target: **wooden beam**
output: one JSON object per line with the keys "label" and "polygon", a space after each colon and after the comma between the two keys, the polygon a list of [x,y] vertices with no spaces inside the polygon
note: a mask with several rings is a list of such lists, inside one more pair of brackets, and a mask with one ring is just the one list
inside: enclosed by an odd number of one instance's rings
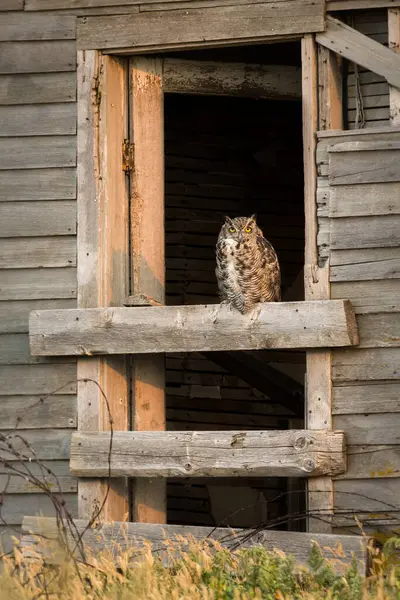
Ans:
{"label": "wooden beam", "polygon": [[[400,54],[400,8],[390,8],[388,11],[388,47],[397,54]],[[390,86],[390,121],[392,126],[396,126],[400,125],[400,91],[399,86]]]}
{"label": "wooden beam", "polygon": [[[132,270],[131,274],[132,290],[135,297],[149,297],[159,304],[165,304],[164,175],[164,111],[162,81],[162,60],[138,56],[130,61],[130,99],[131,109],[130,140],[134,145],[134,168],[131,172],[131,236]],[[164,430],[166,421],[165,398],[165,371],[163,355],[135,357],[132,364],[132,427],[136,430]],[[133,520],[141,522],[151,522],[162,523],[166,522],[166,489],[164,481],[157,479],[152,481],[141,479],[134,482],[133,507]],[[136,308],[127,309],[135,312]]]}
{"label": "wooden beam", "polygon": [[215,6],[207,8],[188,8],[165,11],[143,12],[132,15],[86,17],[78,20],[77,43],[79,49],[89,49],[98,48],[104,50],[138,52],[161,50],[174,48],[178,49],[242,43],[259,42],[294,35],[300,37],[302,33],[325,30],[324,8],[326,3],[322,0],[287,0],[283,2],[264,2],[257,4],[229,6]]}
{"label": "wooden beam", "polygon": [[[128,261],[128,197],[125,176],[122,170],[122,142],[126,135],[127,120],[126,105],[126,71],[123,64],[117,58],[101,56],[96,52],[78,53],[78,296],[78,306],[82,308],[117,305],[122,303],[127,294],[127,285],[129,280]],[[78,362],[78,428],[89,431],[110,430],[110,419],[103,395],[107,398],[114,428],[121,431],[128,429],[128,404],[129,380],[124,357],[115,356],[100,358],[81,358]],[[105,480],[78,482],[79,516],[88,520],[99,510],[107,492],[107,484]],[[129,509],[126,480],[114,480],[110,488],[101,518],[107,520],[124,520]]]}
{"label": "wooden beam", "polygon": [[272,99],[301,100],[301,71],[299,67],[280,65],[264,65],[185,60],[166,57],[163,61],[163,87],[165,92],[208,95],[237,96]]}
{"label": "wooden beam", "polygon": [[[287,554],[293,555],[297,564],[306,565],[314,543],[318,544],[326,557],[336,569],[342,570],[344,564],[348,565],[355,555],[360,573],[364,574],[366,569],[368,537],[353,535],[329,535],[267,530],[259,531],[239,529],[173,525],[163,525],[132,523],[103,523],[100,528],[86,529],[86,522],[77,519],[74,523],[78,534],[83,533],[83,542],[95,555],[104,548],[119,553],[142,542],[150,542],[154,549],[163,549],[166,543],[177,543],[182,549],[187,547],[184,541],[192,538],[198,541],[209,540],[217,540],[226,548],[262,546],[269,551],[278,550]],[[23,536],[22,543],[23,553],[28,553],[34,548],[35,552],[40,552],[43,545],[41,538],[42,534],[51,539],[58,540],[58,525],[56,519],[29,516],[25,516],[22,525]],[[339,546],[344,552],[338,552]],[[68,536],[71,542],[73,537]]]}
{"label": "wooden beam", "polygon": [[345,300],[332,301],[277,303],[260,304],[254,311],[244,316],[225,305],[207,305],[95,309],[48,310],[31,312],[29,324],[31,351],[33,355],[59,356],[64,355],[129,354],[176,352],[196,352],[234,350],[251,350],[271,348],[289,349],[302,348],[322,348],[354,345],[359,342],[354,312],[349,301]]}
{"label": "wooden beam", "polygon": [[315,34],[318,43],[335,52],[341,56],[367,69],[384,77],[392,85],[400,88],[400,56],[384,46],[340,21],[332,17],[328,16],[326,21],[327,25],[325,32]]}
{"label": "wooden beam", "polygon": [[[283,431],[188,431],[182,432],[168,431],[114,432],[110,460],[112,477],[223,477],[242,476],[273,477],[312,477],[324,475],[337,475],[345,471],[346,465],[345,438],[343,432],[295,430]],[[72,474],[82,477],[104,477],[108,474],[111,436],[105,432],[80,432],[72,434],[70,452],[70,469]]]}
{"label": "wooden beam", "polygon": [[295,415],[300,418],[304,417],[304,387],[295,380],[287,375],[270,366],[266,361],[261,359],[250,352],[211,352],[204,353],[207,359],[214,362],[266,395],[275,403],[279,404],[290,410]]}
{"label": "wooden beam", "polygon": [[328,12],[334,12],[348,10],[367,10],[377,8],[386,8],[400,6],[400,0],[327,0],[326,4],[326,8]]}
{"label": "wooden beam", "polygon": [[342,79],[342,60],[340,56],[324,47],[320,45],[318,47],[318,89],[319,111],[319,121],[318,130],[325,130],[334,129],[336,130],[343,129]]}

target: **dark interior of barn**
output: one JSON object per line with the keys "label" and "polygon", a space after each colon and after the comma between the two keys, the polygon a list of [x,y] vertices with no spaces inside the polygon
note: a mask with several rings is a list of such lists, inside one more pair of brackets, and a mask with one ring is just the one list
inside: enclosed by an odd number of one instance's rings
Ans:
{"label": "dark interior of barn", "polygon": [[[283,301],[303,300],[304,226],[302,131],[302,109],[300,101],[282,101],[241,97],[165,94],[166,292],[168,305],[219,303],[215,269],[215,244],[225,217],[257,215],[257,222],[277,252],[281,268]],[[295,429],[304,427],[305,352],[263,350],[256,352],[240,352],[197,354],[174,354],[166,356],[167,420],[169,430],[198,430]],[[304,485],[301,480],[278,478],[207,479],[168,480],[168,523],[200,525],[223,525],[249,527],[267,523],[277,529],[304,530]],[[181,53],[178,57],[199,60],[301,66],[300,43],[292,43]]]}

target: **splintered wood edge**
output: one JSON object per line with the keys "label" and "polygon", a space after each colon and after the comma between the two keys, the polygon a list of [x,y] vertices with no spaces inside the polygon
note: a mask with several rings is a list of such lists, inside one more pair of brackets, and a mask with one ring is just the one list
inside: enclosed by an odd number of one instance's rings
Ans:
{"label": "splintered wood edge", "polygon": [[357,345],[360,343],[358,327],[357,321],[354,309],[350,300],[344,300],[344,310],[349,338],[351,345]]}

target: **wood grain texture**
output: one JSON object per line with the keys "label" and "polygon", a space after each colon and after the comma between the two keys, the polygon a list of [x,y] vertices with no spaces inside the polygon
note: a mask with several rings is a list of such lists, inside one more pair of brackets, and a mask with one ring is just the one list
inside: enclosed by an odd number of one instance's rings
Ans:
{"label": "wood grain texture", "polygon": [[11,202],[33,200],[52,200],[63,199],[70,200],[76,198],[76,170],[73,168],[63,168],[37,169],[20,169],[17,174],[14,170],[0,170],[0,202]]}
{"label": "wood grain texture", "polygon": [[[68,493],[76,493],[77,489],[77,479],[69,474],[69,461],[44,461],[43,465],[44,469],[47,469],[52,472],[46,476],[47,482],[51,490],[55,493],[59,492]],[[42,490],[29,481],[22,476],[12,475],[2,465],[0,468],[0,494],[4,490],[9,494],[16,494],[43,493]],[[43,480],[43,473],[39,465],[32,463],[29,464],[23,463],[24,466],[21,465],[21,471],[24,471],[25,464],[29,469],[31,473],[41,481]]]}
{"label": "wood grain texture", "polygon": [[[273,39],[278,36],[297,35],[314,31],[323,31],[325,26],[322,1],[313,2],[309,0],[295,1],[289,0],[285,2],[270,2],[240,6],[215,7],[207,9],[178,9],[171,11],[145,12],[134,15],[107,17],[90,17],[79,19],[77,33],[78,49],[131,49],[137,53],[145,49],[178,48],[204,46],[230,41],[249,41]],[[229,28],[224,24],[229,21]]]}
{"label": "wood grain texture", "polygon": [[[388,13],[388,47],[399,56],[400,53],[400,8],[389,8]],[[390,123],[394,126],[400,125],[400,91],[398,87],[390,86],[389,90],[390,100]]]}
{"label": "wood grain texture", "polygon": [[326,30],[322,33],[317,33],[316,38],[318,43],[335,52],[350,61],[362,66],[371,71],[383,76],[390,84],[400,87],[400,56],[392,52],[381,44],[334,18],[328,15],[326,22]]}
{"label": "wood grain texture", "polygon": [[3,395],[26,395],[55,394],[76,394],[76,364],[68,363],[70,364],[56,364],[20,365],[0,366],[0,388]]}
{"label": "wood grain texture", "polygon": [[340,250],[331,252],[330,282],[331,282],[398,279],[400,278],[400,248],[370,248],[372,249]]}
{"label": "wood grain texture", "polygon": [[0,12],[3,11],[12,11],[23,10],[24,8],[24,0],[3,0],[0,6]]}
{"label": "wood grain texture", "polygon": [[47,40],[60,40],[75,39],[75,21],[74,17],[54,14],[35,14],[27,15],[16,12],[10,12],[2,16],[0,27],[0,42],[7,41],[15,42],[20,41]]}
{"label": "wood grain texture", "polygon": [[327,0],[327,10],[333,12],[345,10],[366,10],[374,8],[386,8],[390,6],[400,6],[400,0]]}
{"label": "wood grain texture", "polygon": [[66,201],[18,202],[15,203],[7,202],[0,203],[0,238],[17,238],[58,235],[65,235],[70,236],[76,233],[76,201]]}
{"label": "wood grain texture", "polygon": [[346,432],[346,440],[349,445],[380,445],[384,439],[386,445],[400,445],[400,414],[396,413],[384,412],[386,413],[374,414],[352,415],[337,415],[333,417],[333,428],[342,430]]}
{"label": "wood grain texture", "polygon": [[[129,66],[131,119],[130,140],[134,145],[134,168],[131,174],[130,234],[131,238],[131,285],[133,293],[137,296],[141,294],[161,304],[165,304],[165,241],[164,192],[164,123],[163,64],[161,60],[142,57],[132,59]],[[132,425],[135,430],[164,430],[166,422],[165,395],[165,378],[164,355],[135,357],[132,364]],[[133,519],[140,522],[166,523],[166,491],[165,482],[140,479],[134,482],[133,497]]]}
{"label": "wood grain texture", "polygon": [[2,251],[0,258],[0,269],[8,268],[15,269],[21,268],[60,267],[67,267],[76,266],[76,240],[75,236],[53,236],[38,238],[35,237],[25,238],[26,237],[3,239],[1,243]]}
{"label": "wood grain texture", "polygon": [[354,309],[356,313],[361,314],[389,312],[400,312],[400,281],[396,279],[386,279],[388,280],[365,281],[339,282],[331,284],[332,298],[347,298],[351,300]]}
{"label": "wood grain texture", "polygon": [[[297,563],[306,564],[314,542],[319,544],[323,553],[332,560],[338,566],[336,547],[341,543],[345,554],[345,561],[351,560],[353,552],[360,563],[361,572],[365,571],[366,551],[366,545],[364,540],[356,536],[335,536],[329,535],[267,530],[249,535],[249,530],[234,530],[222,527],[217,528],[173,525],[166,525],[131,523],[103,524],[101,530],[95,529],[90,529],[85,532],[84,541],[95,553],[97,548],[108,546],[111,542],[114,546],[124,548],[148,540],[157,548],[163,547],[166,539],[176,541],[182,546],[181,538],[187,539],[191,537],[200,541],[208,538],[217,539],[224,546],[234,546],[241,540],[240,547],[263,546],[270,551],[276,549],[294,556]],[[44,533],[57,539],[57,528],[55,519],[43,519],[25,516],[23,521],[24,543],[27,547],[35,540],[26,534],[40,535]],[[78,531],[83,531],[86,522],[77,520]],[[244,533],[246,539],[241,539]]]}
{"label": "wood grain texture", "polygon": [[400,180],[399,158],[400,142],[395,141],[385,142],[376,141],[372,142],[357,141],[340,143],[332,146],[329,151],[329,183],[333,186],[350,184],[383,183]]}
{"label": "wood grain texture", "polygon": [[[128,267],[128,210],[129,206],[125,174],[122,168],[122,144],[127,134],[127,74],[122,62],[111,57],[102,57],[96,52],[78,53],[78,295],[78,306],[83,307],[122,305],[128,293],[129,272]],[[78,362],[78,422],[79,429],[93,431],[109,430],[111,417],[114,429],[124,431],[128,426],[128,404],[129,382],[125,358],[117,357],[82,359]],[[78,483],[79,515],[89,520],[98,511],[107,492],[107,483],[103,480]],[[108,520],[124,519],[129,510],[125,480],[117,480],[110,488],[101,518]],[[109,416],[102,393],[107,397],[110,414]]]}
{"label": "wood grain texture", "polygon": [[[5,522],[10,525],[16,525],[20,524],[25,514],[33,514],[39,516],[55,517],[54,505],[52,499],[41,494],[5,494],[2,509],[2,515]],[[77,517],[77,507],[76,494],[70,494],[66,493],[63,497],[73,517]]]}
{"label": "wood grain texture", "polygon": [[35,396],[24,395],[18,396],[0,396],[0,404],[2,416],[1,427],[14,429],[17,425],[19,429],[29,429],[68,428],[75,428],[77,423],[76,412],[76,396],[72,395],[61,395]]}
{"label": "wood grain texture", "polygon": [[294,303],[271,303],[257,306],[252,313],[243,316],[224,306],[181,306],[96,309],[61,311],[38,311],[31,313],[29,326],[32,353],[44,355],[92,355],[96,353],[113,354],[208,351],[217,350],[250,350],[266,348],[318,348],[353,345],[358,343],[354,314],[349,303],[345,301],[314,301]]}
{"label": "wood grain texture", "polygon": [[382,313],[380,314],[358,315],[357,320],[359,331],[360,341],[359,348],[398,347],[400,344],[400,319],[398,313]]}
{"label": "wood grain texture", "polygon": [[333,361],[332,378],[334,382],[372,381],[377,380],[398,380],[398,369],[400,358],[400,348],[379,348],[376,349],[338,350],[333,353]]}
{"label": "wood grain texture", "polygon": [[194,61],[170,58],[164,58],[163,63],[163,88],[165,92],[180,93],[209,94],[213,95],[232,96],[292,100],[301,100],[301,71],[298,67],[275,65],[257,65],[237,63],[229,63],[202,61]]}
{"label": "wood grain texture", "polygon": [[320,45],[318,48],[318,89],[319,111],[319,130],[339,129],[343,129],[343,111],[342,92],[343,84],[341,59],[337,54]]}
{"label": "wood grain texture", "polygon": [[334,415],[349,414],[383,413],[387,412],[391,413],[400,412],[400,383],[379,383],[371,385],[357,385],[333,387],[333,404],[332,411]]}
{"label": "wood grain texture", "polygon": [[[76,71],[76,46],[74,41],[58,41],[28,42],[0,42],[0,74],[29,73]],[[28,96],[25,100],[29,100],[29,90],[25,90]]]}
{"label": "wood grain texture", "polygon": [[[190,475],[203,477],[232,476],[278,476],[307,477],[338,474],[346,470],[344,433],[321,431],[292,431],[280,431],[180,432],[115,432],[113,438],[111,461],[111,477],[186,477]],[[79,432],[72,435],[70,451],[70,466],[72,474],[87,477],[105,477],[108,472],[108,458],[110,434]]]}
{"label": "wood grain texture", "polygon": [[399,247],[399,239],[400,215],[384,215],[382,216],[332,219],[330,225],[330,243],[332,250],[348,249]]}
{"label": "wood grain texture", "polygon": [[22,137],[8,138],[0,138],[0,151],[1,157],[0,166],[0,170],[31,169],[53,167],[74,167],[76,164],[76,140],[75,136],[68,136],[46,136],[40,137],[34,136],[26,138]]}
{"label": "wood grain texture", "polygon": [[399,463],[400,459],[400,445],[361,445],[357,446],[347,446],[347,468],[346,472],[336,478],[338,479],[367,479],[398,478],[400,473]]}
{"label": "wood grain texture", "polygon": [[32,310],[45,309],[67,309],[76,307],[76,299],[61,299],[59,300],[22,300],[2,301],[0,304],[0,333],[28,333],[28,322],[29,314]]}
{"label": "wood grain texture", "polygon": [[20,105],[27,103],[26,90],[29,89],[29,104],[39,104],[65,102],[76,102],[76,74],[72,72],[59,73],[25,74],[0,75],[0,105]]}
{"label": "wood grain texture", "polygon": [[[15,451],[22,454],[28,461],[30,457],[32,462],[35,462],[35,458],[38,460],[69,460],[71,429],[47,429],[44,436],[43,431],[37,430],[24,430],[23,434],[18,432],[2,430],[2,434],[7,436],[9,442]],[[11,453],[2,450],[2,457],[11,462],[19,461],[20,460]],[[26,443],[33,449],[31,451],[27,450]]]}
{"label": "wood grain texture", "polygon": [[0,137],[60,135],[76,135],[76,105],[73,103],[59,103],[61,104],[32,105],[0,106]]}
{"label": "wood grain texture", "polygon": [[25,333],[14,333],[10,334],[0,334],[0,364],[20,364],[55,363],[75,362],[74,359],[62,357],[64,359],[57,358],[53,359],[49,359],[41,357],[36,357],[31,355],[29,345],[29,336]]}
{"label": "wood grain texture", "polygon": [[71,268],[33,269],[4,269],[0,270],[0,300],[29,300],[67,298],[76,298],[76,269],[72,266]]}
{"label": "wood grain texture", "polygon": [[389,183],[372,183],[366,187],[365,183],[335,186],[332,186],[328,191],[329,198],[328,202],[329,216],[333,218],[341,217],[374,216],[400,213],[400,187],[396,181]]}

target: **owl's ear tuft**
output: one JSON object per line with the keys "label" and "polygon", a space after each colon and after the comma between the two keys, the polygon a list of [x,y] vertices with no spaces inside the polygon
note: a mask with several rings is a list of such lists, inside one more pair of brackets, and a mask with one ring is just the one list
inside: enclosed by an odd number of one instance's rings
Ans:
{"label": "owl's ear tuft", "polygon": [[232,223],[232,219],[228,216],[225,216],[225,223],[229,223],[230,224]]}
{"label": "owl's ear tuft", "polygon": [[254,222],[256,222],[257,216],[255,213],[251,215],[250,220]]}

